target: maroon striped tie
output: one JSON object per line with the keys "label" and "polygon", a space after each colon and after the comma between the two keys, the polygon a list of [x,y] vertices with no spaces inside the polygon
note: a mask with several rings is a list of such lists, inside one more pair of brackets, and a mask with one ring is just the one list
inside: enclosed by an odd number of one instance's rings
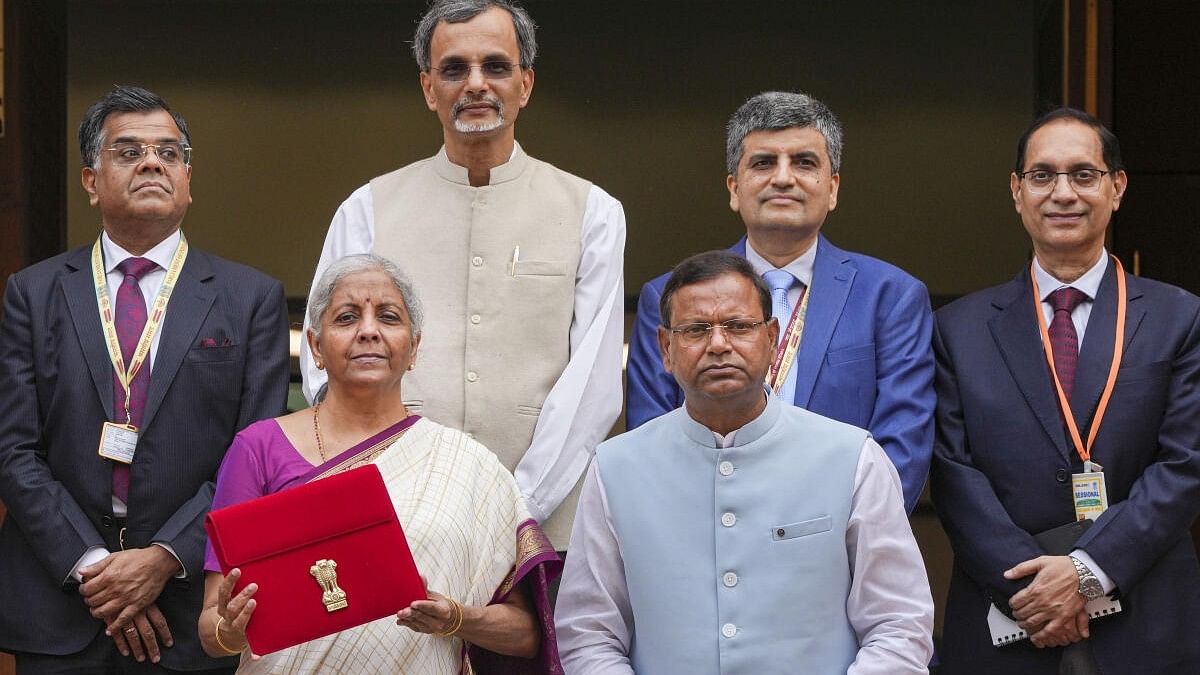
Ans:
{"label": "maroon striped tie", "polygon": [[[124,275],[124,279],[117,291],[114,322],[125,364],[127,369],[147,320],[147,308],[139,284],[140,277],[159,266],[146,258],[135,257],[124,260],[117,267]],[[125,392],[116,373],[113,374],[114,398],[114,413],[118,421],[124,421],[140,429],[149,386],[150,360],[148,355],[131,382],[129,396],[129,420],[124,420]],[[119,462],[114,465],[112,477],[112,494],[124,503],[128,502],[129,466]]]}
{"label": "maroon striped tie", "polygon": [[1054,310],[1053,319],[1048,330],[1056,372],[1064,393],[1069,400],[1072,394],[1078,360],[1079,346],[1077,333],[1071,315],[1075,307],[1087,297],[1083,292],[1071,287],[1063,287],[1050,294],[1048,300]]}

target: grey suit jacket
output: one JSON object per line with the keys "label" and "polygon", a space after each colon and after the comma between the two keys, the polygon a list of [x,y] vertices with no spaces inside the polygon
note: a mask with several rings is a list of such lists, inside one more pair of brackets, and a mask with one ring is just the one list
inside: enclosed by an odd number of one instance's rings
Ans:
{"label": "grey suit jacket", "polygon": [[[81,555],[93,545],[119,551],[118,531],[111,509],[111,463],[96,454],[102,422],[114,419],[112,370],[103,337],[89,264],[90,245],[47,259],[13,275],[8,281],[0,330],[0,496],[9,510],[0,535],[0,650],[66,655],[84,648],[104,626],[91,616],[69,575]],[[143,547],[157,541],[169,544],[185,565],[187,578],[170,580],[157,601],[172,630],[175,646],[163,650],[162,665],[178,669],[211,668],[221,663],[204,656],[195,630],[203,593],[204,517],[211,503],[214,477],[233,435],[251,422],[283,412],[288,388],[287,316],[282,284],[258,272],[192,248],[168,305],[154,362],[138,446],[131,468],[126,547]]]}

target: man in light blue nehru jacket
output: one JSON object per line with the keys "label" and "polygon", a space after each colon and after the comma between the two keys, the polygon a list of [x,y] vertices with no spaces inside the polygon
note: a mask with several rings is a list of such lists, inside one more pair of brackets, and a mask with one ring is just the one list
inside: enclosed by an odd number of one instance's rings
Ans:
{"label": "man in light blue nehru jacket", "polygon": [[683,260],[663,287],[657,338],[663,366],[684,392],[684,406],[600,445],[584,483],[557,605],[558,642],[566,673],[686,673],[697,675],[724,673],[925,673],[932,650],[933,605],[921,557],[907,521],[897,471],[868,432],[785,403],[764,386],[780,327],[771,312],[770,290],[744,256],[716,250]]}
{"label": "man in light blue nehru jacket", "polygon": [[[773,289],[773,314],[780,322],[776,364],[767,380],[780,400],[870,431],[894,464],[900,476],[907,509],[912,511],[926,483],[933,443],[934,364],[931,346],[932,317],[928,293],[923,283],[889,263],[836,247],[820,232],[828,216],[838,206],[843,131],[835,114],[821,101],[799,92],[766,92],[750,98],[730,117],[726,142],[727,184],[731,208],[743,221],[747,234],[729,250],[745,257]],[[646,283],[641,292],[629,350],[627,422],[631,429],[682,405],[684,392],[661,364],[657,341],[660,301],[667,274]]]}

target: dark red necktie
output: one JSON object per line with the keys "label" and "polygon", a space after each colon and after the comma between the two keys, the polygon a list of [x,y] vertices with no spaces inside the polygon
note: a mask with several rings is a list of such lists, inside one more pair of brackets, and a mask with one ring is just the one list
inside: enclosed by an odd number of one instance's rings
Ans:
{"label": "dark red necktie", "polygon": [[1063,287],[1050,294],[1047,299],[1053,308],[1053,319],[1048,330],[1056,372],[1064,393],[1069,400],[1072,394],[1078,360],[1079,346],[1077,333],[1071,315],[1076,306],[1088,297],[1083,292],[1071,287]]}
{"label": "dark red necktie", "polygon": [[[116,295],[114,323],[126,368],[128,368],[147,320],[147,308],[138,281],[148,272],[159,266],[146,258],[135,257],[124,260],[117,267],[125,275]],[[118,421],[126,422],[140,429],[150,381],[150,359],[148,355],[131,382],[128,402],[129,418],[125,420],[125,393],[117,373],[113,374],[114,398],[114,414]],[[129,466],[119,462],[114,465],[112,477],[112,494],[124,503],[128,502]]]}

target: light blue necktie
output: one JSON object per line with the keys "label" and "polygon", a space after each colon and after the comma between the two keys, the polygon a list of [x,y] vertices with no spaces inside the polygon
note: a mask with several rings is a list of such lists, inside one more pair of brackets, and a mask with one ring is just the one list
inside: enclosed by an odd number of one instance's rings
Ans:
{"label": "light blue necktie", "polygon": [[[764,279],[771,290],[772,302],[772,316],[778,320],[779,326],[779,337],[777,343],[781,342],[791,317],[792,311],[788,298],[788,291],[796,282],[796,278],[788,271],[781,269],[773,269],[763,274]],[[781,399],[788,402],[792,402],[794,398],[796,375],[796,368],[794,363],[786,376],[783,384],[778,393]]]}

